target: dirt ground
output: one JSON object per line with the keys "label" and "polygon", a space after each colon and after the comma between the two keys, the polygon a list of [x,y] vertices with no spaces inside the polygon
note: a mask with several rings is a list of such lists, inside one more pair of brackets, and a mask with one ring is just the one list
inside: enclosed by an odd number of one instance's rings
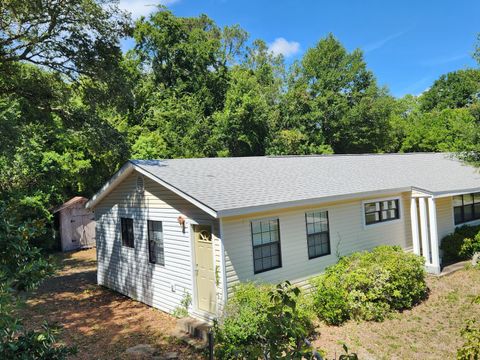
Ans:
{"label": "dirt ground", "polygon": [[339,327],[320,325],[319,329],[320,335],[315,343],[319,347],[326,350],[329,359],[342,353],[342,342],[346,343],[351,351],[358,353],[360,359],[455,359],[457,348],[463,344],[460,333],[467,319],[480,318],[480,305],[472,303],[473,299],[480,294],[480,270],[470,269],[465,269],[441,278],[430,276],[427,281],[431,291],[428,299],[411,310],[398,314],[382,323],[368,322],[357,323],[353,321]]}
{"label": "dirt ground", "polygon": [[[39,327],[44,320],[64,326],[60,339],[68,344],[75,344],[79,350],[74,359],[125,359],[124,353],[127,348],[139,344],[150,344],[156,347],[160,353],[177,352],[180,359],[202,359],[203,355],[171,337],[177,320],[163,312],[96,285],[96,272],[95,249],[57,255],[62,268],[55,276],[45,281],[36,292],[29,295],[26,308],[20,313],[29,327]],[[340,327],[319,325],[319,335],[315,343],[317,347],[327,351],[327,359],[335,359],[342,353],[342,343],[347,344],[350,350],[357,353],[361,359],[454,359],[457,348],[463,343],[459,333],[467,319],[480,317],[480,305],[471,303],[474,297],[480,294],[480,270],[465,269],[444,277],[428,277],[430,291],[429,298],[413,309],[396,315],[381,323],[351,321]]]}
{"label": "dirt ground", "polygon": [[54,277],[48,279],[33,293],[29,295],[26,306],[20,314],[28,327],[38,328],[45,320],[50,323],[56,323],[64,327],[59,339],[67,344],[77,345],[78,353],[73,359],[126,359],[124,353],[127,348],[140,344],[149,344],[158,349],[159,354],[170,352],[177,352],[180,359],[202,359],[201,355],[190,347],[171,337],[176,325],[176,319],[163,312],[96,285],[96,271],[95,248],[61,255],[57,255],[61,268]]}

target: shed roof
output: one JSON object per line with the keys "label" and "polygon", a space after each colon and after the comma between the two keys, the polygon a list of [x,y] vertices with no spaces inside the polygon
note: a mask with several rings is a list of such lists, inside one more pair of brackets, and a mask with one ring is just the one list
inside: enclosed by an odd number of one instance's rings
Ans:
{"label": "shed roof", "polygon": [[66,208],[70,207],[79,202],[84,202],[84,203],[88,201],[88,199],[84,197],[80,196],[75,196],[61,205],[57,207],[53,210],[53,214],[54,213],[58,212]]}
{"label": "shed roof", "polygon": [[[333,155],[307,156],[280,156],[159,160],[130,160],[131,166],[190,200],[211,209],[213,215],[219,217],[285,207],[310,204],[356,195],[394,191],[407,191],[415,188],[438,196],[480,189],[480,174],[477,169],[458,160],[452,154],[442,153],[409,153],[403,154]],[[97,201],[95,197],[86,206],[94,206]]]}

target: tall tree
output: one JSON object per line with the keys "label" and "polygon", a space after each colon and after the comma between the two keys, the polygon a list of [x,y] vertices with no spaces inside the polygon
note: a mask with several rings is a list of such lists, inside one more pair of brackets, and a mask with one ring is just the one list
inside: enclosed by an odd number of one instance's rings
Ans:
{"label": "tall tree", "polygon": [[[141,75],[134,88],[135,106],[134,116],[129,117],[130,135],[138,156],[141,148],[148,142],[162,143],[163,150],[155,155],[166,157],[214,156],[216,152],[209,146],[212,128],[212,115],[223,107],[228,77],[227,59],[224,52],[226,44],[222,42],[222,31],[205,15],[194,18],[177,17],[163,7],[146,19],[142,19],[137,22],[134,34],[136,45],[131,57],[137,61],[137,68]],[[233,44],[235,31],[231,31],[228,43]],[[157,132],[155,136],[148,135],[150,131]],[[232,45],[232,52],[236,51],[236,46]]]}
{"label": "tall tree", "polygon": [[477,122],[469,109],[465,108],[453,109],[435,110],[431,112],[421,112],[417,111],[409,115],[408,120],[405,125],[405,137],[401,147],[401,151],[410,152],[471,152],[477,150],[478,138],[479,134]]}
{"label": "tall tree", "polygon": [[337,153],[379,152],[383,150],[388,142],[390,106],[393,101],[386,90],[378,87],[373,75],[367,68],[360,50],[355,50],[349,53],[331,33],[306,52],[300,64],[293,68],[294,72],[289,82],[286,98],[286,108],[294,110],[285,114],[286,123],[308,138],[308,148],[321,150],[323,145],[328,145]]}
{"label": "tall tree", "polygon": [[214,133],[213,142],[217,142],[221,147],[217,154],[224,156],[241,156],[264,155],[268,138],[278,116],[278,105],[280,100],[284,68],[283,58],[273,55],[268,49],[267,45],[262,40],[256,40],[246,50],[244,59],[230,70],[228,88],[224,108],[214,115]]}
{"label": "tall tree", "polygon": [[118,8],[116,1],[112,0],[3,0],[0,4],[0,67],[4,68],[10,64],[20,61],[24,61],[43,66],[66,74],[72,77],[76,77],[80,74],[89,75],[101,75],[101,70],[106,70],[115,65],[120,54],[119,38],[129,33],[130,25],[129,16]]}
{"label": "tall tree", "polygon": [[441,75],[439,79],[435,81],[431,88],[429,89],[420,96],[420,102],[422,111],[428,112],[434,109],[439,110],[461,108],[480,101],[480,69],[466,69],[456,71]]}

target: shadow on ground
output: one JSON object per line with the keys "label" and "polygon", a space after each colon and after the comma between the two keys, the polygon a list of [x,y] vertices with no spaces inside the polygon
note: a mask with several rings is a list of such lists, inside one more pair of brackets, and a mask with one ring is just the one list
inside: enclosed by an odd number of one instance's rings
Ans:
{"label": "shadow on ground", "polygon": [[178,352],[179,358],[200,359],[201,355],[186,345],[170,337],[175,328],[176,320],[169,315],[100,286],[96,285],[96,272],[95,249],[57,255],[60,260],[61,268],[55,276],[45,281],[38,290],[28,295],[26,307],[19,313],[29,328],[37,328],[45,321],[63,326],[61,340],[70,345],[76,345],[79,353],[73,358],[80,359],[119,359],[126,358],[124,353],[127,348],[140,344],[150,344],[157,348],[159,353]]}

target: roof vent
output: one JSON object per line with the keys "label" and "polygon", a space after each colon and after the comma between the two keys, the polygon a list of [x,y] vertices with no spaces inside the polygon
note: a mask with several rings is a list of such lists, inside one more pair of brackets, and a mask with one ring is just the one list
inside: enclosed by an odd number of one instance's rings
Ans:
{"label": "roof vent", "polygon": [[144,180],[143,176],[139,175],[136,180],[136,189],[138,193],[143,193],[144,191]]}

